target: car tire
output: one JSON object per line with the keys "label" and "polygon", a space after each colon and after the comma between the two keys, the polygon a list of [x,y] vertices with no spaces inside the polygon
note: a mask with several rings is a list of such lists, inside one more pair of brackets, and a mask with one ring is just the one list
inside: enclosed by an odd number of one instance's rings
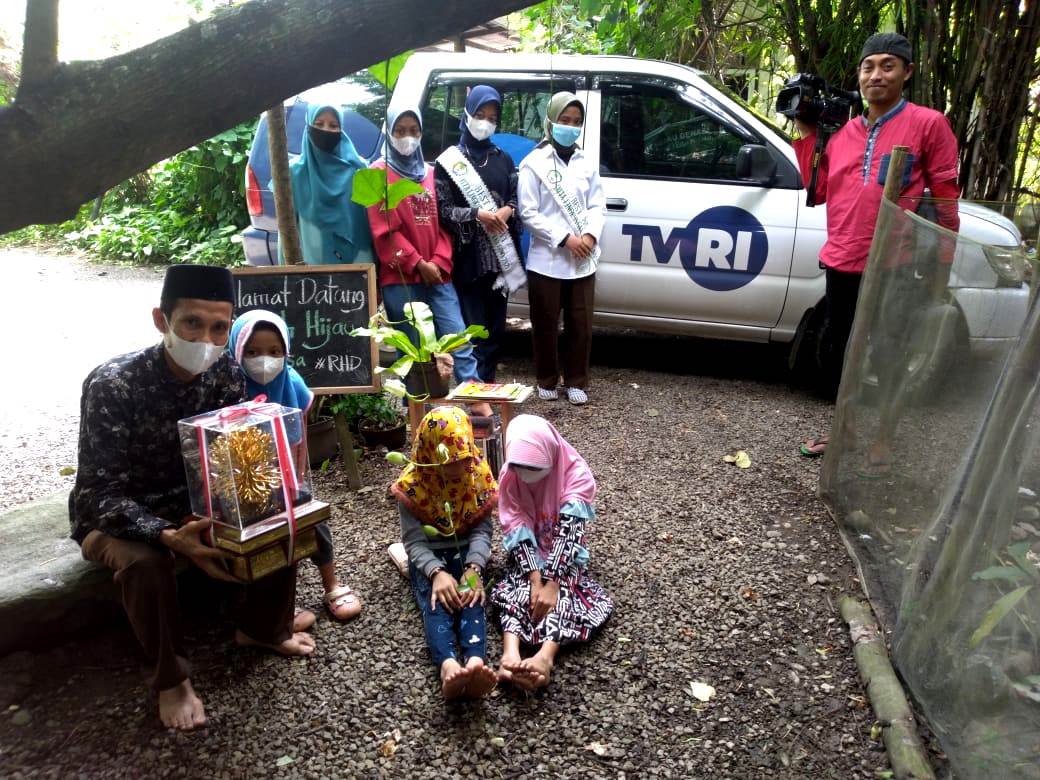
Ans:
{"label": "car tire", "polygon": [[827,376],[824,368],[823,351],[825,332],[825,304],[821,300],[818,305],[805,313],[794,340],[788,358],[788,365],[791,372],[791,380],[793,385],[799,388],[808,389],[824,397],[833,398],[835,391],[833,378]]}

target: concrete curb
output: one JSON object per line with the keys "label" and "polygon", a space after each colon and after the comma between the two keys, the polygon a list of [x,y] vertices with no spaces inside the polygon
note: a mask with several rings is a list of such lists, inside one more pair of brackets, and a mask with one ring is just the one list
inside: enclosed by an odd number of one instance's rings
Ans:
{"label": "concrete curb", "polygon": [[110,572],[103,567],[83,560],[79,546],[69,538],[68,491],[64,490],[25,504],[0,514],[0,624],[5,628],[0,634],[0,656],[21,649],[33,649],[75,633],[96,622],[100,616],[111,613],[115,591]]}

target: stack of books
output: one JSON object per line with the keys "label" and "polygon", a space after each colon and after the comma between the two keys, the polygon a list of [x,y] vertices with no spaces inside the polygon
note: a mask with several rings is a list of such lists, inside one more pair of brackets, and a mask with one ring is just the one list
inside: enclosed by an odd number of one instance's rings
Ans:
{"label": "stack of books", "polygon": [[447,397],[449,400],[500,401],[515,403],[520,403],[527,399],[533,391],[533,387],[516,382],[504,384],[498,383],[486,383],[471,381],[466,381],[456,386]]}

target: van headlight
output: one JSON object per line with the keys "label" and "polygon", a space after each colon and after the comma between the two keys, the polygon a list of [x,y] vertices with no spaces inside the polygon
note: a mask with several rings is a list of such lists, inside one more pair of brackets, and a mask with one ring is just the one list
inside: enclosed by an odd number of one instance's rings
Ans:
{"label": "van headlight", "polygon": [[998,285],[1004,287],[1019,287],[1023,284],[1026,261],[1025,253],[1021,247],[984,245],[983,251],[991,267],[998,277]]}

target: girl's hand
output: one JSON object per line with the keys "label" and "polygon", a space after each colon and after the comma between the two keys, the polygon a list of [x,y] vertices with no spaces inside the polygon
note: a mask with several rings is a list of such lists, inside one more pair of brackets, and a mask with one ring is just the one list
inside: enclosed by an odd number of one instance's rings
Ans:
{"label": "girl's hand", "polygon": [[432,582],[431,610],[435,611],[438,599],[449,612],[454,612],[463,606],[463,601],[458,591],[458,584],[454,577],[446,571],[442,570],[436,574]]}
{"label": "girl's hand", "polygon": [[565,246],[577,259],[586,259],[591,253],[591,247],[583,240],[571,234],[566,238]]}
{"label": "girl's hand", "polygon": [[419,260],[416,266],[417,271],[425,284],[430,285],[438,285],[444,282],[440,268],[430,261],[424,260]]}
{"label": "girl's hand", "polygon": [[595,246],[597,242],[596,238],[592,235],[587,233],[582,236],[581,240],[589,247],[590,255]]}
{"label": "girl's hand", "polygon": [[502,206],[496,212],[500,219],[505,223],[507,228],[509,220],[514,216],[514,210],[509,206]]}
{"label": "girl's hand", "polygon": [[464,606],[468,607],[477,605],[479,603],[482,607],[486,602],[486,596],[481,576],[477,571],[471,568],[467,568],[464,572],[464,580],[473,577],[472,585],[470,590],[460,595]]}
{"label": "girl's hand", "polygon": [[497,211],[478,210],[477,215],[477,220],[491,233],[501,233],[507,230],[506,220],[500,215],[501,209]]}
{"label": "girl's hand", "polygon": [[541,580],[537,589],[532,582],[531,606],[532,622],[537,626],[555,607],[559,592],[559,584],[552,580]]}

